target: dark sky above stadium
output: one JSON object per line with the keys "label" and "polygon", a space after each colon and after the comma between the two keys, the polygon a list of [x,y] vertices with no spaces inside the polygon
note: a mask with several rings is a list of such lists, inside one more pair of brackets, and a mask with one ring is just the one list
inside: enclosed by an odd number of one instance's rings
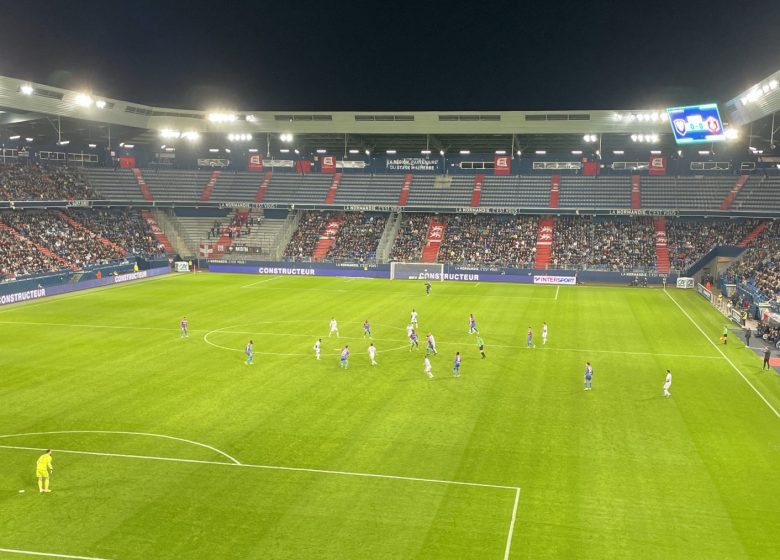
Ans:
{"label": "dark sky above stadium", "polygon": [[214,108],[312,110],[539,110],[637,108],[728,99],[780,67],[780,1],[623,1],[557,2],[553,1],[349,2],[286,0],[247,2],[56,2],[35,0],[0,3],[0,74],[153,105],[202,109]]}

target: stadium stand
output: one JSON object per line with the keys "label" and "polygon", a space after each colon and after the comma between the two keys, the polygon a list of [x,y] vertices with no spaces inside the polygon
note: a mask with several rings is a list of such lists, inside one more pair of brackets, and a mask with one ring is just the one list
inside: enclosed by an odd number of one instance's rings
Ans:
{"label": "stadium stand", "polygon": [[471,206],[472,196],[474,185],[474,178],[470,176],[460,175],[441,178],[431,175],[416,175],[407,200],[407,206],[412,206],[434,207],[443,205],[461,207]]}
{"label": "stadium stand", "polygon": [[735,177],[641,177],[641,208],[656,209],[720,209],[721,205],[735,184]]}
{"label": "stadium stand", "polygon": [[288,259],[310,261],[316,245],[325,228],[326,224],[331,214],[321,212],[307,211],[301,217],[297,228],[287,245],[284,252],[284,257]]}
{"label": "stadium stand", "polygon": [[536,246],[538,221],[536,217],[525,216],[521,217],[511,216],[477,215],[464,214],[448,216],[446,235],[439,252],[439,262],[454,264],[462,263],[500,266],[505,267],[526,267],[533,263]]}
{"label": "stadium stand", "polygon": [[696,262],[713,248],[720,245],[729,245],[736,246],[761,224],[761,220],[740,220],[718,219],[709,220],[691,219],[679,219],[675,220],[667,220],[667,242],[671,267],[678,270],[685,270]]}
{"label": "stadium stand", "polygon": [[51,167],[45,168],[37,165],[21,164],[2,164],[0,168],[0,195],[3,199],[16,201],[29,200],[79,200],[95,198],[95,193],[87,182],[76,169],[65,167]]}
{"label": "stadium stand", "polygon": [[59,261],[49,252],[45,252],[3,223],[0,227],[0,275],[4,279],[15,279],[21,276],[45,272],[51,272],[66,268],[65,264]]}
{"label": "stadium stand", "polygon": [[165,253],[165,248],[155,237],[149,225],[140,212],[135,210],[107,209],[98,209],[92,210],[78,209],[67,212],[74,219],[90,231],[120,247],[129,254],[148,257],[156,257]]}
{"label": "stadium stand", "polygon": [[551,266],[569,268],[619,271],[637,269],[647,269],[655,266],[656,259],[654,235],[654,227],[651,220],[643,218],[620,220],[602,220],[589,217],[562,217],[556,220]]}
{"label": "stadium stand", "polygon": [[550,198],[550,178],[541,176],[485,176],[481,197],[480,205],[484,207],[537,208],[548,208]]}
{"label": "stadium stand", "polygon": [[240,172],[222,172],[215,184],[214,188],[210,194],[210,200],[217,201],[253,202],[264,177],[265,174]]}
{"label": "stadium stand", "polygon": [[183,201],[187,200],[196,201],[200,199],[213,174],[209,171],[181,170],[168,170],[152,171],[146,170],[143,174],[145,181],[155,200]]}
{"label": "stadium stand", "polygon": [[631,188],[629,178],[624,176],[582,177],[562,176],[561,180],[559,200],[559,207],[564,208],[631,208]]}
{"label": "stadium stand", "polygon": [[332,177],[326,174],[320,175],[304,175],[279,173],[272,176],[263,202],[275,203],[318,204],[323,204],[332,182]]}
{"label": "stadium stand", "polygon": [[85,168],[84,173],[90,184],[96,192],[98,197],[102,199],[113,200],[139,200],[142,196],[135,178],[131,170],[125,169]]}
{"label": "stadium stand", "polygon": [[735,198],[730,209],[737,210],[754,210],[758,211],[765,210],[769,208],[780,208],[780,177],[774,176],[752,176],[740,191]]}
{"label": "stadium stand", "polygon": [[402,187],[403,177],[399,175],[382,175],[344,174],[334,200],[335,204],[355,204],[396,205]]}
{"label": "stadium stand", "polygon": [[780,303],[780,222],[774,221],[767,225],[758,237],[753,247],[746,250],[735,263],[733,263],[727,272],[730,282],[740,284],[747,292],[760,301],[770,300],[776,304]]}
{"label": "stadium stand", "polygon": [[350,212],[345,214],[335,239],[326,256],[327,260],[338,261],[363,262],[374,261],[379,242],[384,232],[387,220],[387,214],[365,214],[361,212]]}
{"label": "stadium stand", "polygon": [[431,214],[422,214],[401,215],[401,222],[395,242],[390,252],[390,261],[411,262],[418,261],[421,257],[423,247],[426,242],[426,236],[431,218]]}

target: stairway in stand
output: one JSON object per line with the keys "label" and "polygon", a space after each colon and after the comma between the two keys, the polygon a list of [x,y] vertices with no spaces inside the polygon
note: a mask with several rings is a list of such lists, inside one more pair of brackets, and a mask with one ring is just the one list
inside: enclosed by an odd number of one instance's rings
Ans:
{"label": "stairway in stand", "polygon": [[333,204],[342,177],[342,173],[335,173],[332,179],[331,184],[326,196],[325,203],[328,204]]}
{"label": "stairway in stand", "polygon": [[740,175],[735,184],[729,192],[726,197],[723,201],[720,207],[721,210],[728,210],[736,197],[740,191],[749,180],[749,175]]}
{"label": "stairway in stand", "polygon": [[22,243],[28,243],[36,248],[40,253],[75,271],[79,268],[64,258],[45,247],[38,244],[27,238],[11,227],[4,223],[0,222],[0,229],[4,230],[12,235]]}
{"label": "stairway in stand", "polygon": [[61,211],[56,211],[62,220],[66,222],[76,229],[80,230],[97,239],[102,243],[112,248],[125,258],[127,255],[127,251],[123,248],[109,240],[93,232],[67,214]]}
{"label": "stairway in stand", "polygon": [[554,234],[554,218],[543,218],[539,220],[537,238],[534,269],[541,270],[548,270],[551,259]]}
{"label": "stairway in stand", "polygon": [[340,226],[343,221],[343,215],[339,215],[329,219],[322,234],[318,240],[313,251],[312,256],[314,261],[319,262],[323,260],[336,239]]}
{"label": "stairway in stand", "polygon": [[550,208],[557,208],[559,200],[561,179],[560,175],[553,175],[551,178],[550,201]]}
{"label": "stairway in stand", "polygon": [[211,195],[216,185],[218,179],[221,173],[218,169],[212,172],[210,179],[206,185],[200,197],[200,201],[206,202],[209,201]]}
{"label": "stairway in stand", "polygon": [[143,196],[144,200],[153,201],[154,199],[151,192],[148,187],[147,183],[145,181],[141,172],[139,168],[133,168],[132,171],[135,177],[136,181]]}
{"label": "stairway in stand", "polygon": [[481,199],[481,192],[483,187],[484,181],[484,175],[478,174],[480,175],[476,175],[472,192],[471,207],[479,207]]}
{"label": "stairway in stand", "polygon": [[433,263],[437,261],[438,256],[441,244],[444,239],[444,234],[446,226],[446,219],[432,217],[427,233],[426,243],[422,251],[421,261],[425,263]]}
{"label": "stairway in stand", "polygon": [[411,185],[413,180],[413,174],[405,174],[404,179],[401,191],[399,198],[399,206],[405,206],[407,202]]}
{"label": "stairway in stand", "polygon": [[670,260],[667,242],[666,222],[666,218],[656,218],[654,221],[656,254],[657,260],[656,267],[659,274],[669,274],[671,269]]}
{"label": "stairway in stand", "polygon": [[165,247],[166,254],[171,255],[176,254],[176,251],[169,239],[158,225],[151,211],[146,210],[142,211],[142,216],[149,226],[156,240]]}
{"label": "stairway in stand", "polygon": [[767,226],[769,222],[762,222],[749,234],[742,240],[737,244],[738,247],[743,248],[747,247],[751,242],[757,238],[760,234]]}
{"label": "stairway in stand", "polygon": [[272,177],[272,172],[266,172],[254,200],[257,203],[261,203],[265,196],[270,182]]}
{"label": "stairway in stand", "polygon": [[641,207],[640,177],[639,175],[631,175],[631,209],[640,209]]}

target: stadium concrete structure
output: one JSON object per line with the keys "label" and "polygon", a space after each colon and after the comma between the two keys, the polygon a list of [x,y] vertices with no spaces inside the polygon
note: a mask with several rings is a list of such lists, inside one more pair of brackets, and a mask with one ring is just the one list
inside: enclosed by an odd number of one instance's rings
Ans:
{"label": "stadium concrete structure", "polygon": [[[780,70],[720,105],[728,142],[677,146],[664,107],[631,110],[364,112],[249,111],[220,108],[204,111],[156,107],[0,76],[0,129],[3,163],[65,164],[81,168],[96,194],[86,200],[0,200],[0,208],[139,207],[172,255],[222,262],[212,268],[238,271],[233,260],[263,263],[263,270],[279,270],[278,261],[340,261],[338,266],[381,267],[385,276],[405,215],[422,214],[421,250],[412,259],[430,263],[449,262],[438,250],[447,239],[447,216],[468,215],[533,216],[533,255],[505,266],[545,272],[556,267],[553,233],[557,217],[587,215],[629,223],[634,216],[647,220],[640,227],[654,229],[655,262],[609,269],[609,280],[623,282],[627,276],[643,276],[655,281],[704,270],[703,261],[675,269],[666,252],[667,223],[678,219],[743,218],[773,220],[780,215],[780,157],[775,145],[775,114],[780,108]],[[377,216],[381,229],[367,259],[329,253],[347,212]],[[319,213],[309,240],[293,252],[290,243],[307,211]],[[766,227],[766,221],[729,246],[707,256],[733,258]],[[234,239],[232,230],[248,221],[257,225],[250,234]],[[359,236],[364,225],[354,222],[350,231]],[[479,263],[467,262],[460,268],[461,272]]]}

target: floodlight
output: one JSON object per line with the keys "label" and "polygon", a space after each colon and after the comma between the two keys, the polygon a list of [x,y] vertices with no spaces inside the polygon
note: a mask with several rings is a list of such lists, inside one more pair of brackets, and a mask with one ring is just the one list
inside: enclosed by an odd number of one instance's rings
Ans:
{"label": "floodlight", "polygon": [[97,145],[93,143],[92,143],[88,144],[89,149],[90,148],[94,148],[93,149],[97,147]]}
{"label": "floodlight", "polygon": [[701,150],[697,152],[699,153],[697,154],[702,155],[708,155],[711,153],[707,150]]}
{"label": "floodlight", "polygon": [[27,84],[23,84],[20,88],[20,91],[22,94],[30,96],[34,93],[34,89],[31,85]]}
{"label": "floodlight", "polygon": [[179,131],[170,129],[162,129],[160,132],[160,137],[165,138],[170,138],[174,139],[178,138],[183,135]]}
{"label": "floodlight", "polygon": [[444,156],[445,155],[445,151],[444,150],[440,150],[440,152],[439,152],[441,156]]}
{"label": "floodlight", "polygon": [[359,152],[359,150],[355,149],[350,149],[349,152],[351,154],[358,154]]}
{"label": "floodlight", "polygon": [[517,156],[521,156],[522,155],[522,151],[521,150],[517,150],[517,153],[516,151]]}
{"label": "floodlight", "polygon": [[69,144],[71,142],[68,140],[62,140],[56,143],[61,146],[65,146]]}
{"label": "floodlight", "polygon": [[421,154],[424,155],[429,155],[431,154],[431,150],[427,150],[421,150]]}
{"label": "floodlight", "polygon": [[459,154],[460,153],[462,155],[469,155],[471,153],[470,150],[460,150]]}
{"label": "floodlight", "polygon": [[246,115],[245,120],[248,122],[256,122],[257,118],[253,115]]}
{"label": "floodlight", "polygon": [[574,150],[570,152],[572,153],[570,154],[575,155],[582,155],[583,152],[580,150]]}
{"label": "floodlight", "polygon": [[548,153],[544,150],[536,150],[535,153],[537,155],[545,155]]}
{"label": "floodlight", "polygon": [[231,150],[229,148],[225,148],[225,152],[227,153],[231,153]]}
{"label": "floodlight", "polygon": [[279,137],[279,138],[282,142],[291,143],[293,140],[293,135],[290,133],[282,133]]}
{"label": "floodlight", "polygon": [[327,152],[327,150],[323,149],[318,149],[317,148],[316,153],[321,154],[326,154]]}
{"label": "floodlight", "polygon": [[228,113],[214,112],[207,115],[208,120],[212,122],[220,123],[229,122],[234,122],[237,118],[236,114],[232,113]]}
{"label": "floodlight", "polygon": [[289,153],[290,151],[290,150],[286,148],[284,148],[280,149],[280,152],[283,153]]}
{"label": "floodlight", "polygon": [[124,147],[128,149],[130,149],[134,148],[134,145],[132,144],[125,144]]}
{"label": "floodlight", "polygon": [[506,150],[496,150],[495,153],[497,155],[506,155]]}
{"label": "floodlight", "polygon": [[635,142],[639,141],[638,140],[638,136],[636,134],[632,134],[631,136],[631,140]]}
{"label": "floodlight", "polygon": [[87,94],[83,93],[78,93],[75,98],[75,103],[83,107],[87,107],[91,105],[93,101],[91,97]]}
{"label": "floodlight", "polygon": [[20,135],[14,135],[9,137],[10,140],[16,140],[20,139]]}
{"label": "floodlight", "polygon": [[386,153],[392,155],[397,153],[397,151],[393,149],[389,150],[386,150]]}
{"label": "floodlight", "polygon": [[651,150],[650,153],[654,155],[659,155],[663,152],[660,150]]}
{"label": "floodlight", "polygon": [[95,102],[96,107],[99,109],[104,109],[106,106],[106,101],[105,101],[101,99]]}
{"label": "floodlight", "polygon": [[219,149],[215,148],[209,148],[209,152],[211,153],[215,153],[219,152]]}
{"label": "floodlight", "polygon": [[258,149],[256,148],[252,148],[248,149],[248,152],[253,153],[257,153],[258,151]]}
{"label": "floodlight", "polygon": [[370,152],[371,154],[370,150],[366,149],[365,151],[365,155],[368,156],[370,156]]}
{"label": "floodlight", "polygon": [[739,130],[730,128],[725,131],[725,135],[727,139],[732,140],[737,139],[739,136]]}
{"label": "floodlight", "polygon": [[192,131],[187,131],[189,132],[185,132],[181,133],[181,137],[188,140],[192,141],[196,141],[200,139],[200,135],[198,132]]}
{"label": "floodlight", "polygon": [[622,150],[613,150],[613,154],[616,155],[623,155],[624,153],[624,151]]}
{"label": "floodlight", "polygon": [[299,150],[298,149],[294,149],[294,153],[296,154],[300,154]]}
{"label": "floodlight", "polygon": [[30,137],[28,137],[24,139],[28,142],[33,142],[34,140],[34,138]]}

